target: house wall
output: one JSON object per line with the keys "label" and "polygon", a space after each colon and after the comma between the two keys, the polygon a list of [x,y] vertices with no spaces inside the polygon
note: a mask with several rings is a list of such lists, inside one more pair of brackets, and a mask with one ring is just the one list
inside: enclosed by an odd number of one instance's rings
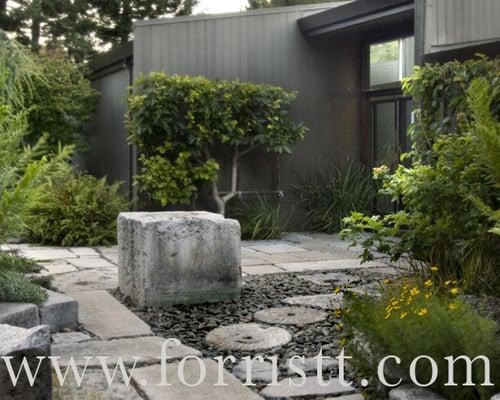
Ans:
{"label": "house wall", "polygon": [[126,111],[126,96],[130,82],[131,74],[131,67],[123,67],[106,74],[102,74],[92,81],[93,87],[101,93],[97,109],[88,130],[88,140],[91,150],[85,157],[85,169],[90,173],[98,177],[107,176],[110,182],[123,181],[122,189],[125,193],[131,192],[131,166],[130,148],[127,143],[127,134],[124,124],[124,118]]}
{"label": "house wall", "polygon": [[257,154],[245,160],[242,167],[241,185],[243,190],[284,190],[287,198],[291,201],[290,185],[298,183],[304,175],[313,170],[318,161],[344,163],[347,157],[358,158],[360,50],[359,41],[355,33],[337,40],[325,39],[306,41],[298,28],[297,19],[333,6],[314,5],[241,13],[235,15],[192,17],[140,22],[135,26],[134,55],[134,76],[156,70],[163,70],[170,74],[201,75],[210,78],[233,79],[278,85],[298,92],[298,98],[291,114],[292,119],[303,121],[310,130],[304,141],[296,145],[291,155],[280,156],[278,161],[271,155]]}
{"label": "house wall", "polygon": [[476,46],[482,43],[500,40],[500,1],[496,0],[425,0],[424,53],[426,54],[450,50],[473,45]]}

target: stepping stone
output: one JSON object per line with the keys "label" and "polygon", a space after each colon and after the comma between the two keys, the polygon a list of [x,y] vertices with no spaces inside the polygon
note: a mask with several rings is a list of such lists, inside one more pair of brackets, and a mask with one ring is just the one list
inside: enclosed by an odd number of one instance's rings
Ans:
{"label": "stepping stone", "polygon": [[78,324],[78,304],[74,299],[63,294],[48,290],[47,291],[49,298],[42,304],[41,304],[39,309],[40,315],[40,324],[50,326],[51,332],[57,332],[62,330],[75,328]]}
{"label": "stepping stone", "polygon": [[39,307],[34,304],[24,303],[0,303],[0,324],[6,324],[23,328],[31,328],[40,325]]}
{"label": "stepping stone", "polygon": [[217,328],[208,333],[206,337],[206,342],[210,345],[218,349],[224,350],[243,351],[261,351],[271,349],[285,345],[291,341],[292,335],[287,331],[281,328],[275,327],[264,328],[257,324],[236,324]]}
{"label": "stepping stone", "polygon": [[84,342],[92,340],[92,338],[88,335],[82,332],[75,331],[73,332],[64,332],[56,333],[52,334],[52,343],[56,344],[71,343],[75,343]]}
{"label": "stepping stone", "polygon": [[301,377],[293,378],[286,378],[280,381],[277,386],[268,386],[260,393],[267,399],[297,398],[319,396],[338,396],[344,394],[356,392],[354,388],[341,385],[340,381],[336,378],[325,381],[325,386],[320,385],[316,376],[306,377],[303,386]]}
{"label": "stepping stone", "polygon": [[[250,368],[250,376],[251,380],[248,381],[254,383],[258,382],[271,383],[273,380],[273,364],[268,361],[252,360]],[[247,382],[247,376],[248,369],[249,364],[246,360],[242,360],[235,366],[232,372],[235,376],[243,382]],[[279,376],[279,370],[275,373]]]}
{"label": "stepping stone", "polygon": [[346,259],[344,260],[338,260],[322,261],[312,262],[290,263],[283,263],[277,264],[277,266],[289,272],[299,272],[329,270],[348,269],[369,268],[378,267],[381,265],[373,262],[363,263],[363,265],[359,259]]}
{"label": "stepping stone", "polygon": [[84,270],[80,272],[58,275],[54,276],[53,285],[60,291],[64,293],[69,292],[97,290],[107,290],[116,289],[118,285],[118,276],[117,267],[111,268],[102,268],[91,270]]}
{"label": "stepping stone", "polygon": [[242,272],[243,272],[249,275],[263,275],[267,274],[284,273],[285,271],[272,265],[259,265],[261,266],[243,267],[242,268]]}
{"label": "stepping stone", "polygon": [[310,275],[303,275],[298,278],[323,286],[328,286],[343,287],[356,284],[361,282],[360,278],[353,276],[340,272],[335,272],[331,273],[322,273]]}
{"label": "stepping stone", "polygon": [[73,247],[69,248],[69,250],[78,256],[99,256],[99,255],[93,248],[85,247]]}
{"label": "stepping stone", "polygon": [[[6,367],[3,362],[0,368],[0,399],[11,400],[46,399],[52,399],[51,364],[47,357],[50,355],[50,332],[48,326],[39,326],[31,329],[27,329],[6,325],[0,325],[0,357],[12,357],[10,360],[14,369],[17,373],[21,364],[27,362],[26,368],[32,371],[37,371],[36,377],[33,387],[24,373],[18,374],[19,378],[16,384],[13,384]],[[42,362],[36,357],[42,357]]]}
{"label": "stepping stone", "polygon": [[144,322],[106,291],[101,290],[95,291],[74,292],[69,294],[78,302],[80,309],[80,313],[79,320],[85,329],[104,340],[125,337],[149,336],[153,334],[149,325]]}
{"label": "stepping stone", "polygon": [[271,255],[271,254],[284,253],[291,253],[306,252],[307,250],[297,246],[286,244],[259,244],[255,245],[251,245],[250,248],[257,251]]}
{"label": "stepping stone", "polygon": [[446,397],[440,395],[430,390],[423,388],[418,387],[411,385],[404,385],[392,390],[389,393],[389,400],[446,400]]}
{"label": "stepping stone", "polygon": [[315,323],[323,321],[327,318],[328,314],[322,311],[297,307],[277,307],[263,310],[256,312],[254,316],[255,320],[269,324],[286,325],[292,325],[301,326]]}
{"label": "stepping stone", "polygon": [[[310,357],[303,360],[299,359],[293,359],[293,365],[308,374],[312,373],[317,374],[318,370],[318,357]],[[322,373],[329,372],[338,369],[338,361],[333,358],[324,359],[322,361]],[[291,376],[297,373],[291,368],[291,364],[292,360],[290,358],[287,362],[287,373]]]}
{"label": "stepping stone", "polygon": [[69,261],[71,264],[80,269],[87,269],[104,268],[115,267],[110,262],[99,256],[95,257],[82,257],[70,260]]}
{"label": "stepping stone", "polygon": [[[115,366],[118,359],[121,358],[124,364],[129,367],[133,366],[136,359],[138,365],[143,364],[155,364],[160,362],[161,352],[165,339],[158,337],[138,337],[140,338],[121,339],[117,339],[109,341],[91,341],[76,343],[72,343],[56,344],[52,345],[52,355],[61,357],[58,364],[62,367],[67,367],[71,357],[73,357],[77,366],[84,366],[86,362],[85,357],[90,357],[88,364],[89,367],[101,367],[100,361],[96,358],[97,356],[108,357],[107,364],[110,368]],[[201,356],[199,351],[190,347],[182,345],[176,345],[169,343],[166,349],[166,356],[174,360],[179,360],[190,355]]]}
{"label": "stepping stone", "polygon": [[55,275],[73,272],[77,272],[78,270],[73,266],[69,264],[61,262],[57,263],[45,263],[41,264],[43,268],[38,275],[44,276],[51,275]]}
{"label": "stepping stone", "polygon": [[50,249],[48,248],[30,249],[28,248],[20,250],[20,255],[21,255],[27,258],[33,259],[39,261],[45,261],[75,258],[78,256],[67,249],[63,248]]}
{"label": "stepping stone", "polygon": [[121,374],[118,372],[113,380],[113,384],[109,387],[104,373],[100,371],[96,372],[88,369],[85,374],[82,383],[79,388],[73,374],[69,372],[63,386],[59,386],[58,378],[53,374],[54,389],[53,387],[54,396],[53,399],[90,400],[142,400],[142,398],[131,385],[126,385]]}
{"label": "stepping stone", "polygon": [[327,310],[337,309],[342,307],[342,299],[343,297],[341,293],[337,294],[329,294],[315,295],[305,296],[289,297],[282,300],[282,303],[293,306],[305,306],[314,308],[318,309]]}
{"label": "stepping stone", "polygon": [[[216,386],[219,376],[219,369],[218,365],[215,361],[208,359],[203,359],[202,362],[206,371],[206,378],[198,385],[190,387],[185,385],[179,378],[178,370],[180,363],[169,363],[167,366],[166,380],[171,386],[165,387],[160,386],[161,378],[161,367],[158,365],[136,369],[134,372],[133,378],[136,384],[145,394],[148,400],[163,400],[167,399],[178,400],[251,400],[262,400],[260,396],[242,384],[241,382],[228,372],[224,370],[222,375],[223,381],[226,386]],[[183,374],[186,384],[195,385],[200,379],[200,363],[196,360],[188,360],[184,363]]]}

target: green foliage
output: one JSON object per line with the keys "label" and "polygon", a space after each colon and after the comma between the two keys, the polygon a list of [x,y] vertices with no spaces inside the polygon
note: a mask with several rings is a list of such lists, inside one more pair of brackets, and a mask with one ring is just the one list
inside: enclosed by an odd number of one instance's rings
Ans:
{"label": "green foliage", "polygon": [[489,82],[493,89],[491,93],[491,112],[498,121],[500,114],[500,57],[493,59],[478,55],[476,58],[462,62],[454,61],[443,64],[428,64],[423,67],[415,67],[413,75],[404,79],[403,88],[405,95],[413,98],[416,105],[416,123],[411,126],[409,133],[413,141],[414,156],[419,160],[430,162],[435,158],[432,148],[438,137],[443,134],[453,134],[460,133],[459,124],[469,121],[470,116],[467,92],[472,82],[478,78],[484,78]]}
{"label": "green foliage", "polygon": [[95,26],[95,34],[100,39],[102,44],[123,44],[130,40],[133,30],[133,21],[140,20],[162,17],[166,15],[173,15],[178,16],[191,14],[193,8],[198,2],[198,0],[110,0],[104,1],[100,0],[90,0],[88,3],[96,9],[97,19]]}
{"label": "green foliage", "polygon": [[34,78],[32,95],[25,100],[25,107],[28,111],[28,123],[29,129],[28,138],[33,144],[45,133],[49,133],[48,144],[55,150],[59,144],[78,144],[79,148],[84,149],[83,141],[84,127],[88,123],[97,103],[98,93],[91,86],[90,82],[84,75],[82,69],[67,57],[58,52],[53,52],[48,55],[42,55],[32,56],[42,72],[42,78]]}
{"label": "green foliage", "polygon": [[376,193],[374,188],[374,184],[369,172],[360,164],[350,161],[341,169],[334,165],[328,166],[320,165],[313,174],[306,177],[301,184],[293,188],[306,212],[308,225],[314,230],[329,233],[339,232],[343,226],[343,219],[353,212],[368,213],[372,208]]}
{"label": "green foliage", "polygon": [[282,212],[279,200],[273,201],[263,195],[257,194],[254,198],[247,200],[243,200],[239,206],[235,207],[232,216],[240,222],[241,226],[241,235],[243,240],[270,240],[281,239],[285,230],[287,225]]}
{"label": "green foliage", "polygon": [[[437,137],[432,148],[433,164],[426,164],[418,160],[409,167],[401,166],[391,175],[387,167],[375,168],[375,175],[383,181],[382,193],[389,195],[394,203],[401,201],[403,210],[382,217],[378,216],[368,217],[360,213],[353,213],[346,221],[348,227],[343,234],[356,242],[360,237],[365,250],[364,259],[373,259],[373,250],[389,255],[393,261],[405,255],[427,267],[438,265],[443,276],[463,280],[468,290],[495,293],[500,287],[500,272],[498,268],[500,253],[500,237],[496,234],[498,227],[498,212],[500,200],[500,187],[498,179],[498,169],[500,145],[500,123],[492,111],[495,88],[491,88],[485,79],[478,79],[471,84],[468,90],[466,119],[453,133]],[[360,236],[367,232],[373,233],[368,236]]]}
{"label": "green foliage", "polygon": [[[395,355],[402,360],[398,366],[394,360],[387,361],[385,375],[388,382],[395,383],[401,379],[405,382],[410,382],[409,370],[411,362],[422,355],[430,356],[438,365],[439,374],[436,382],[431,388],[451,399],[460,400],[489,400],[500,388],[500,345],[496,333],[499,327],[495,322],[480,316],[470,307],[457,298],[460,289],[450,286],[446,295],[435,291],[430,280],[420,285],[407,280],[383,287],[382,298],[363,296],[352,296],[347,298],[344,314],[345,335],[349,342],[348,351],[363,376],[377,376],[378,363],[387,355]],[[472,380],[476,386],[463,386],[466,380],[466,365],[464,361],[457,361],[454,367],[456,387],[444,386],[448,381],[448,363],[444,357],[452,357],[466,356],[472,359],[481,355],[488,357],[491,363],[491,380],[495,387],[479,387],[484,381],[484,368],[480,360],[473,364]],[[429,382],[431,375],[430,363],[423,360],[417,364],[416,375],[420,382]]]}
{"label": "green foliage", "polygon": [[146,193],[151,193],[151,197],[156,201],[163,206],[170,204],[189,204],[196,193],[200,184],[207,181],[211,181],[216,178],[219,167],[215,160],[210,160],[206,163],[198,166],[192,161],[190,152],[185,151],[179,153],[176,159],[172,161],[164,156],[165,153],[147,158],[144,154],[139,156],[139,161],[142,167],[142,171],[148,171],[136,177],[139,192]]}
{"label": "green foliage", "polygon": [[116,219],[119,212],[127,210],[128,206],[122,195],[118,193],[119,184],[107,185],[105,178],[99,179],[89,175],[82,175],[71,170],[66,169],[38,188],[38,196],[29,209],[29,216],[27,221],[31,238],[42,243],[69,246],[90,246],[115,244],[116,240]]}
{"label": "green foliage", "polygon": [[216,181],[219,164],[211,155],[211,148],[224,145],[232,149],[234,162],[250,150],[260,146],[267,151],[281,153],[291,151],[291,146],[304,135],[306,128],[288,119],[287,110],[295,98],[295,93],[289,93],[278,87],[233,81],[211,81],[202,77],[170,76],[160,72],[155,72],[137,79],[134,88],[134,94],[129,97],[128,125],[131,142],[138,146],[142,164],[137,180],[141,191],[150,193],[153,198],[160,201],[163,206],[189,202],[202,184]]}
{"label": "green foliage", "polygon": [[30,96],[34,90],[34,80],[44,80],[42,71],[40,67],[28,53],[17,43],[8,39],[5,33],[0,30],[0,98],[2,104],[15,107],[19,107],[23,105],[26,98]]}

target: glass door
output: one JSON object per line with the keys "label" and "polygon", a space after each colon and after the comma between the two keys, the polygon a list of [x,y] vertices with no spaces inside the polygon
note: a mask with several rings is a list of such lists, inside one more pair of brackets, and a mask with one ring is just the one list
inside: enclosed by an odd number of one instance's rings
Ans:
{"label": "glass door", "polygon": [[400,162],[400,155],[410,150],[410,141],[408,137],[408,128],[411,122],[411,115],[412,105],[410,99],[402,98],[393,98],[391,99],[372,99],[370,112],[371,130],[370,134],[371,140],[371,152],[372,166],[388,165],[393,170]]}

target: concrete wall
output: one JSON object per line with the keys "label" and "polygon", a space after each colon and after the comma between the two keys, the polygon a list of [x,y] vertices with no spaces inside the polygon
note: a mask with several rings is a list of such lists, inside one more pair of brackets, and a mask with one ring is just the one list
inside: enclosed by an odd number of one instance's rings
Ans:
{"label": "concrete wall", "polygon": [[426,54],[449,50],[493,41],[500,40],[500,0],[421,0],[425,1],[424,52]]}
{"label": "concrete wall", "polygon": [[200,75],[210,78],[234,79],[278,85],[298,92],[298,99],[291,115],[294,119],[302,121],[311,129],[304,141],[295,147],[292,155],[280,156],[277,162],[271,155],[255,155],[244,162],[242,176],[242,190],[259,190],[280,189],[289,192],[290,184],[297,183],[303,175],[312,170],[319,160],[343,163],[347,157],[358,158],[360,49],[359,41],[355,34],[334,41],[330,39],[315,39],[307,42],[299,30],[296,19],[318,12],[336,4],[291,7],[261,11],[255,11],[231,15],[192,17],[140,22],[135,27],[134,56],[134,76],[159,69],[171,74]]}

